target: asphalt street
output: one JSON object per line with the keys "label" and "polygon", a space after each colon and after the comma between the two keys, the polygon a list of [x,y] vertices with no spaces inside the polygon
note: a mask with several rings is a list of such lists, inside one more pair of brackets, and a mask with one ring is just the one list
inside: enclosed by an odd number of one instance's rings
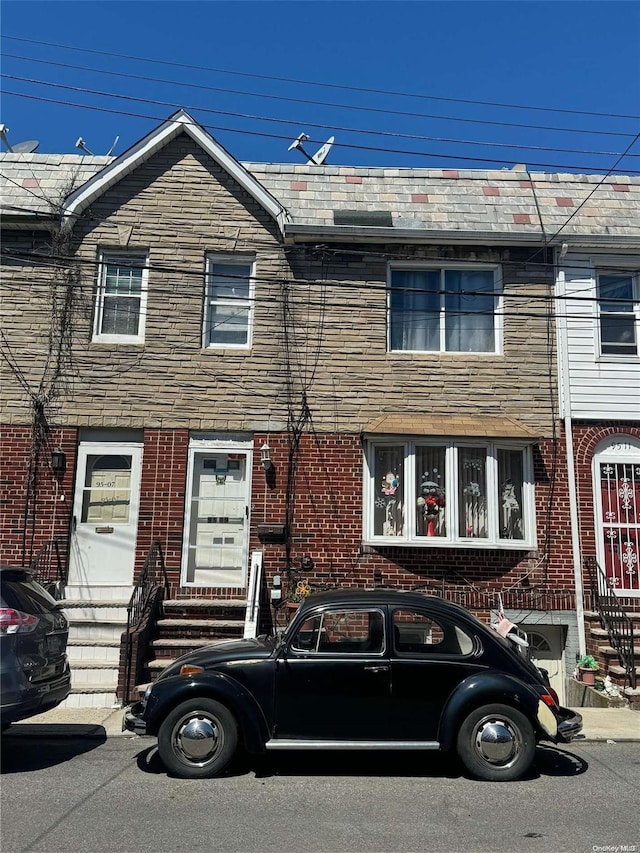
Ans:
{"label": "asphalt street", "polygon": [[567,748],[539,747],[534,773],[517,783],[486,783],[468,779],[454,758],[420,753],[378,754],[300,753],[240,761],[226,778],[194,781],[168,777],[158,760],[152,738],[48,738],[9,733],[2,739],[1,840],[3,853],[42,851],[48,853],[126,853],[196,853],[200,851],[274,851],[344,853],[360,851],[435,851],[556,853],[640,853],[640,743],[582,743]]}

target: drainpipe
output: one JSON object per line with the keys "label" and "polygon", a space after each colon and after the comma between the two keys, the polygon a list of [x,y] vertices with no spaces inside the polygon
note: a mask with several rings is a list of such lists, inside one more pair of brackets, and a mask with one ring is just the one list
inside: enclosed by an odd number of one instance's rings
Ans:
{"label": "drainpipe", "polygon": [[[582,572],[576,478],[573,441],[568,346],[566,298],[558,298],[556,304],[558,321],[558,342],[560,393],[565,435],[571,532],[579,650],[580,657],[586,653],[586,646],[584,612],[584,593]],[[558,297],[566,297],[564,270],[558,270]]]}

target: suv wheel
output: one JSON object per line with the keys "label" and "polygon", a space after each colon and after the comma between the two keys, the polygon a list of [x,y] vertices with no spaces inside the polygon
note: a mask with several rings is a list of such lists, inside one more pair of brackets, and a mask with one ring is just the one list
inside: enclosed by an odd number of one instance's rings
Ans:
{"label": "suv wheel", "polygon": [[221,774],[227,767],[236,751],[238,736],[237,724],[232,714],[225,706],[214,700],[203,698],[189,700],[178,705],[166,718],[159,729],[158,740],[158,749],[160,757],[167,769],[179,776],[187,778],[203,778]]}
{"label": "suv wheel", "polygon": [[535,737],[531,723],[520,711],[508,706],[496,704],[481,707],[469,714],[460,728],[457,740],[457,753],[468,771],[477,778],[492,781],[511,781],[522,777],[529,769],[533,762],[535,751]]}

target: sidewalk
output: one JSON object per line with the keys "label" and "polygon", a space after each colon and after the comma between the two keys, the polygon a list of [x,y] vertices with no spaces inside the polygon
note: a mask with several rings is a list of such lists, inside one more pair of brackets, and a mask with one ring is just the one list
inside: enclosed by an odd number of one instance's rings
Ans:
{"label": "sidewalk", "polygon": [[[47,736],[98,737],[137,737],[131,733],[122,730],[123,708],[70,709],[64,708],[55,708],[47,713],[13,724],[9,730],[10,736]],[[576,709],[583,717],[583,736],[575,743],[604,741],[627,742],[640,742],[640,712],[622,708],[595,708],[585,707]]]}

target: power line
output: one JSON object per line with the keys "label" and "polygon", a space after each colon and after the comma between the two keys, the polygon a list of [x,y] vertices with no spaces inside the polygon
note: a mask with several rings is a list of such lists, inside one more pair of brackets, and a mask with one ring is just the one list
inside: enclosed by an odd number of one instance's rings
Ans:
{"label": "power line", "polygon": [[[381,153],[390,153],[403,156],[424,157],[478,163],[493,163],[511,165],[516,161],[497,158],[466,156],[374,146],[352,143],[342,143],[334,142],[335,148]],[[167,118],[72,102],[8,90],[4,90],[4,95],[25,98],[47,103],[51,103],[110,114],[164,122]],[[61,84],[56,84],[39,81],[44,85],[77,92],[156,106],[166,106],[176,109],[177,105],[167,102],[88,89]],[[204,129],[281,140],[290,140],[290,135],[277,134],[202,123],[198,125]],[[533,161],[529,161],[528,166],[555,169],[575,169],[585,172],[599,172],[600,167],[574,164],[563,164]],[[618,173],[630,175],[640,174],[638,170],[616,169],[609,170],[607,174]],[[224,114],[245,118],[242,114],[230,113]],[[636,136],[627,150],[636,142]],[[309,140],[318,144],[321,140]]]}
{"label": "power line", "polygon": [[[182,83],[178,81],[132,74],[123,72],[57,62],[4,53],[4,57],[33,62],[87,72],[176,86],[185,88],[219,92],[263,99],[284,101],[317,106],[329,106],[335,108],[397,115],[407,117],[432,119],[437,117],[429,115],[369,107],[321,102],[266,94],[262,94],[192,83]],[[585,154],[599,156],[616,156],[617,152],[613,152],[531,145],[530,146],[513,143],[489,142],[410,134],[361,128],[355,128],[329,124],[321,124],[298,119],[279,119],[260,116],[243,116],[255,120],[290,124],[303,123],[306,127],[388,137],[455,144],[502,148],[529,151],[549,151],[574,154]],[[242,114],[209,109],[202,107],[186,107],[210,113],[238,116]],[[24,82],[39,83],[44,82],[6,73],[7,78]],[[629,137],[633,134],[613,134]],[[516,125],[521,129],[528,125]]]}
{"label": "power line", "polygon": [[576,115],[638,120],[640,115],[619,114],[561,108],[456,98],[389,90],[362,87],[261,74],[251,73],[150,58],[48,42],[2,34],[2,38],[15,41],[121,59],[125,59],[188,69],[236,76],[248,78],[290,83],[297,85],[312,86],[361,93],[392,96],[461,104],[465,104]]}

